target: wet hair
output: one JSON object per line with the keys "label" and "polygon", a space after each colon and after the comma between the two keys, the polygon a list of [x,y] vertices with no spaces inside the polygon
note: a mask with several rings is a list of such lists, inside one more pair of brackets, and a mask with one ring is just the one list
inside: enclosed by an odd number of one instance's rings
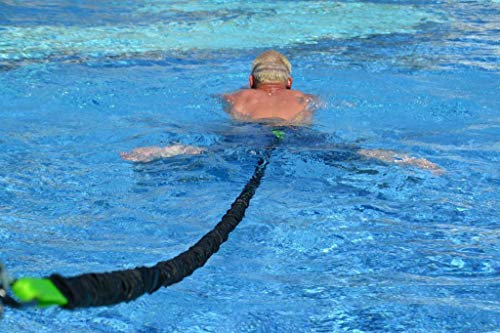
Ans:
{"label": "wet hair", "polygon": [[287,81],[291,76],[291,65],[288,59],[282,54],[273,50],[269,50],[259,55],[252,63],[252,74],[256,85],[264,83],[282,83]]}

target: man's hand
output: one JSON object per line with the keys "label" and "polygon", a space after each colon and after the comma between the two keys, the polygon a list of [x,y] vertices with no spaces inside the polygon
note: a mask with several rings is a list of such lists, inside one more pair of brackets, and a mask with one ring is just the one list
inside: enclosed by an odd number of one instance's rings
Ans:
{"label": "man's hand", "polygon": [[368,149],[359,149],[358,153],[363,156],[380,160],[386,162],[390,163],[394,163],[403,166],[414,166],[418,167],[422,169],[430,170],[433,174],[438,175],[442,175],[445,171],[436,164],[431,162],[426,159],[422,158],[417,158],[409,156],[405,154],[401,154],[390,150],[376,149],[372,150]]}
{"label": "man's hand", "polygon": [[121,157],[125,160],[138,163],[147,163],[159,159],[171,157],[179,155],[195,155],[199,154],[205,150],[205,148],[175,144],[170,146],[165,147],[161,147],[155,146],[135,148],[130,152],[124,152],[120,153]]}

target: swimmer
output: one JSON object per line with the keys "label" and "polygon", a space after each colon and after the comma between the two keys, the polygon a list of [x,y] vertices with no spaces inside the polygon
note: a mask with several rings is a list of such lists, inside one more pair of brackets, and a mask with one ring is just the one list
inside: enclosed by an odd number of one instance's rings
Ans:
{"label": "swimmer", "polygon": [[[249,78],[249,88],[223,95],[223,99],[226,103],[226,110],[233,119],[240,121],[251,121],[283,126],[292,125],[307,125],[311,123],[314,110],[319,106],[319,101],[315,96],[291,89],[293,80],[291,76],[291,65],[288,59],[282,54],[271,49],[261,54],[254,60]],[[172,146],[160,147],[156,146],[136,148],[130,152],[121,152],[122,158],[129,161],[146,163],[158,159],[184,154],[194,155],[203,152],[204,148],[177,144]]]}
{"label": "swimmer", "polygon": [[[314,111],[321,106],[319,99],[313,95],[307,94],[291,89],[293,81],[291,74],[291,65],[288,59],[282,54],[271,49],[261,54],[253,61],[249,81],[249,88],[222,95],[223,99],[226,103],[226,112],[234,119],[238,121],[255,122],[283,126],[291,125],[296,126],[310,125]],[[206,150],[205,148],[177,144],[165,147],[154,146],[137,148],[128,153],[121,153],[122,158],[128,161],[144,163],[159,159],[180,155],[194,155],[199,154]],[[439,166],[423,158],[416,158],[389,150],[375,149],[357,149],[357,153],[365,158],[374,159],[403,166],[414,166],[431,171],[436,174],[441,174],[442,170]]]}
{"label": "swimmer", "polygon": [[291,65],[289,61],[285,56],[278,52],[271,50],[263,53],[254,60],[249,78],[249,89],[243,89],[234,93],[223,95],[224,100],[228,103],[227,111],[235,120],[252,121],[282,125],[307,125],[311,123],[314,110],[319,106],[318,100],[315,96],[295,90],[291,90],[293,80],[291,76]]}

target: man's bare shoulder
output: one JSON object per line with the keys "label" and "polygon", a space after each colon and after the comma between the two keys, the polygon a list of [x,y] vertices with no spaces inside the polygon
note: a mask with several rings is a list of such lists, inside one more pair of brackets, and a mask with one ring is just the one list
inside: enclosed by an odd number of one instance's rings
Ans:
{"label": "man's bare shoulder", "polygon": [[295,96],[293,97],[307,99],[311,99],[318,98],[315,95],[311,94],[304,93],[298,90],[289,90],[287,91]]}
{"label": "man's bare shoulder", "polygon": [[317,96],[312,94],[308,94],[298,91],[293,91],[295,92],[294,96],[299,103],[305,105],[309,110],[313,111],[324,107],[325,103]]}
{"label": "man's bare shoulder", "polygon": [[[238,99],[250,98],[268,94],[266,92],[258,89],[243,89],[238,91],[224,94],[223,98],[229,101]],[[280,95],[282,96],[299,98],[310,99],[316,98],[315,95],[309,94],[304,93],[298,90],[293,90],[285,89],[273,94],[276,96]]]}
{"label": "man's bare shoulder", "polygon": [[226,101],[235,103],[235,101],[254,97],[258,96],[263,93],[262,92],[255,89],[242,89],[235,92],[229,93],[224,94],[223,97]]}

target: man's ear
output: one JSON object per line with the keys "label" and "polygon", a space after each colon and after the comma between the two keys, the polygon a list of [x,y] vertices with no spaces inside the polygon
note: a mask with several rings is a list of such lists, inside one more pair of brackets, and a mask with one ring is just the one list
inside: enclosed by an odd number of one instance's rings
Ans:
{"label": "man's ear", "polygon": [[249,86],[251,89],[256,87],[254,87],[255,80],[254,82],[254,77],[251,73],[251,75],[249,75]]}
{"label": "man's ear", "polygon": [[293,82],[293,80],[290,76],[287,80],[287,84],[286,88],[288,89],[292,89],[291,88]]}

